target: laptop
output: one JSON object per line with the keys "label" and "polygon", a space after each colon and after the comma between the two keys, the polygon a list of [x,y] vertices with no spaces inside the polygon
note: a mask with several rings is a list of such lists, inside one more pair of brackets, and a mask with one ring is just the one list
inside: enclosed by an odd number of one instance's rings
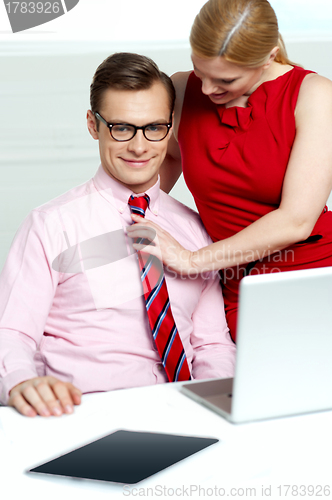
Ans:
{"label": "laptop", "polygon": [[241,423],[318,411],[332,409],[332,267],[316,269],[303,270],[248,276],[241,281],[237,338],[237,355],[234,379],[219,379],[197,382],[193,381],[182,386],[181,391],[189,397],[215,411],[233,423]]}

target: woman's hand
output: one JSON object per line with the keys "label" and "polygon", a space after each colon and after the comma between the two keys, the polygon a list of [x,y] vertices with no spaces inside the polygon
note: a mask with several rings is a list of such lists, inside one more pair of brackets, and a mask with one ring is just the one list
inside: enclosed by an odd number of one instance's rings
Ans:
{"label": "woman's hand", "polygon": [[135,223],[127,228],[127,233],[130,238],[140,238],[147,239],[152,243],[147,245],[136,243],[132,244],[136,250],[153,255],[163,262],[166,269],[174,271],[179,274],[186,275],[193,274],[197,274],[194,264],[194,253],[184,248],[166,231],[156,224],[132,213],[132,218]]}

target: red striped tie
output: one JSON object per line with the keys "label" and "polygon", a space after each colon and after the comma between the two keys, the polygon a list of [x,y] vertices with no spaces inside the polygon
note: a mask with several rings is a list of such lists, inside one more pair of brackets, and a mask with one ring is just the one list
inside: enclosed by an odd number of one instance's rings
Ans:
{"label": "red striped tie", "polygon": [[[187,360],[183,345],[178,332],[172,313],[162,264],[158,258],[150,255],[138,252],[139,263],[141,272],[141,277],[146,308],[151,329],[156,346],[168,378],[169,382],[190,380],[191,378]],[[132,213],[145,217],[145,212],[150,200],[146,193],[144,196],[137,197],[131,196],[128,202]],[[144,239],[139,241],[144,244]]]}

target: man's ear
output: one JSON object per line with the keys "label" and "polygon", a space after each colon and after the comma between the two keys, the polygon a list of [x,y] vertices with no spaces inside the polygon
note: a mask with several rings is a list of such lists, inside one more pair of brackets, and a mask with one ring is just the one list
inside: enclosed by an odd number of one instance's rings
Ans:
{"label": "man's ear", "polygon": [[172,134],[173,134],[174,124],[174,115],[175,117],[174,110],[171,117],[172,122],[172,126],[170,130],[169,134],[170,138]]}
{"label": "man's ear", "polygon": [[87,113],[87,127],[91,136],[96,140],[100,139],[99,138],[99,134],[97,130],[97,122],[95,117],[91,110],[88,110]]}

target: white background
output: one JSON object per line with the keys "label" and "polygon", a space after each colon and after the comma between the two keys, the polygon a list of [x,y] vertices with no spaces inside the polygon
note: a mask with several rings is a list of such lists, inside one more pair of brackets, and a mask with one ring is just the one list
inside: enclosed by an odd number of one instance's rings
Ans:
{"label": "white background", "polygon": [[[12,34],[5,7],[2,0],[0,6],[0,41],[15,40],[86,40],[133,41],[187,40],[194,17],[205,2],[204,0],[80,0],[79,4],[67,14],[41,26],[20,33]],[[323,37],[332,35],[332,0],[271,0],[271,4],[274,8],[278,16],[281,32],[288,37]]]}

